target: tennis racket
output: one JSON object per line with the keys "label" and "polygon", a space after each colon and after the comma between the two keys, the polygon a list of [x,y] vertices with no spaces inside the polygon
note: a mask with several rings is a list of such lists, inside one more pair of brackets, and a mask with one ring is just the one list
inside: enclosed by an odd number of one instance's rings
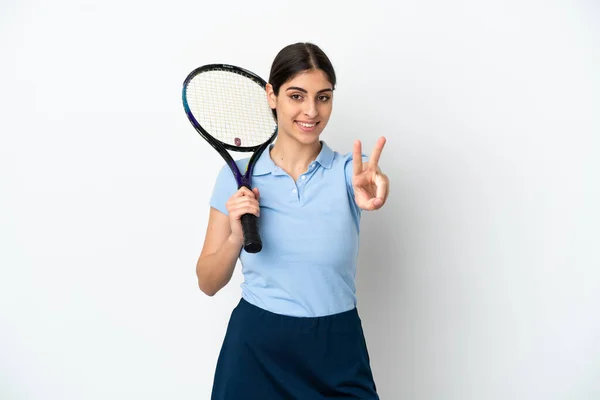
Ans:
{"label": "tennis racket", "polygon": [[[271,109],[268,104],[265,90],[266,82],[254,73],[239,67],[223,64],[209,64],[195,69],[186,78],[183,85],[183,105],[188,118],[196,130],[223,158],[234,174],[238,188],[245,187],[251,190],[251,179],[253,167],[260,156],[277,135],[277,124]],[[240,217],[244,236],[244,250],[250,253],[260,252],[262,245],[256,215],[246,214]],[[243,175],[228,150],[240,152],[253,152]]]}

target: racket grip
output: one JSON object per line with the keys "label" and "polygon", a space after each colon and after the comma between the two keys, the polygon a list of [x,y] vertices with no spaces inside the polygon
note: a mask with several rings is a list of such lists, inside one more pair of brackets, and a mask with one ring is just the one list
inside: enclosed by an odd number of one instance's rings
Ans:
{"label": "racket grip", "polygon": [[258,220],[256,216],[252,214],[244,214],[241,218],[241,222],[244,238],[244,250],[249,253],[257,253],[261,251],[262,247],[262,242],[259,234],[258,225]]}

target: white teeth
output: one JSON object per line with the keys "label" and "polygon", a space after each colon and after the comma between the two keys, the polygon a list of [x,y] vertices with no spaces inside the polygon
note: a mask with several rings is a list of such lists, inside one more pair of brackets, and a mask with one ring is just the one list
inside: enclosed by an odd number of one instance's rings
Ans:
{"label": "white teeth", "polygon": [[301,122],[299,122],[297,123],[304,127],[311,128],[315,126],[317,124],[309,124]]}

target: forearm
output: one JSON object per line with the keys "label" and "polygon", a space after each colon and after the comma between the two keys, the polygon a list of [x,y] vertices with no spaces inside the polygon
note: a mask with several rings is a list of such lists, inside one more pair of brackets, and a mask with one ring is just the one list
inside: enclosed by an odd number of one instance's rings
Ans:
{"label": "forearm", "polygon": [[196,266],[196,270],[199,287],[206,295],[213,296],[229,282],[231,278],[243,244],[238,240],[230,236],[224,242],[216,252],[209,254],[200,256]]}

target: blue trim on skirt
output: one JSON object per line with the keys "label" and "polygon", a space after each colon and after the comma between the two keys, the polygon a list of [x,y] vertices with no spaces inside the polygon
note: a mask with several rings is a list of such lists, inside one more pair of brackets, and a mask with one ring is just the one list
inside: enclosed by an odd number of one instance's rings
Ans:
{"label": "blue trim on skirt", "polygon": [[217,364],[211,400],[295,400],[356,399],[378,400],[360,318],[356,309],[328,316],[312,318],[285,316],[264,310],[242,299],[232,313]]}

